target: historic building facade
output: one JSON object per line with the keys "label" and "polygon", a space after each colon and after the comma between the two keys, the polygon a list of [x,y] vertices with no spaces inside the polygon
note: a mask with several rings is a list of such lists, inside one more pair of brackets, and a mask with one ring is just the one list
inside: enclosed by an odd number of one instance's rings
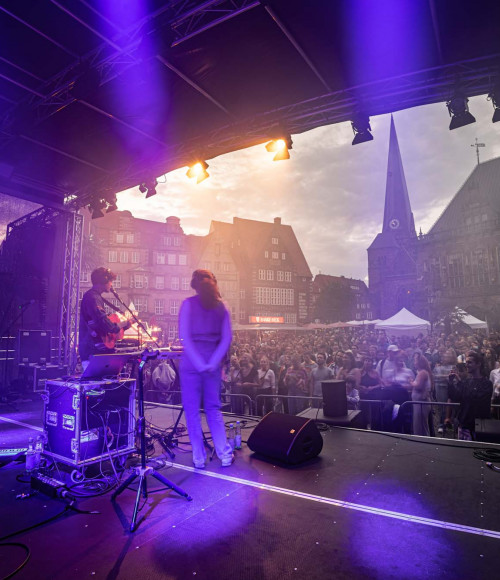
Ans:
{"label": "historic building facade", "polygon": [[394,123],[391,119],[389,154],[383,228],[368,249],[369,286],[373,301],[377,308],[377,317],[387,318],[404,306],[417,315],[434,322],[456,306],[488,322],[491,327],[498,327],[500,322],[500,189],[500,157],[477,165],[436,222],[426,235],[416,234]]}
{"label": "historic building facade", "polygon": [[292,227],[281,223],[281,218],[277,218],[271,223],[234,217],[232,223],[212,221],[204,253],[199,262],[199,267],[211,266],[218,278],[228,284],[229,295],[228,301],[234,314],[233,320],[241,324],[257,323],[282,325],[294,325],[308,322],[310,313],[310,288],[312,275]]}
{"label": "historic building facade", "polygon": [[[180,305],[183,299],[192,294],[190,284],[193,262],[190,236],[184,234],[178,217],[168,217],[164,223],[134,218],[129,211],[115,211],[89,223],[89,238],[86,243],[88,248],[94,255],[94,263],[85,268],[85,258],[81,272],[80,295],[91,286],[90,275],[93,268],[100,265],[109,268],[118,275],[113,285],[126,305],[132,303],[141,321],[161,327],[163,331],[163,339],[171,341],[178,336],[178,314]],[[113,298],[108,301],[118,304],[117,299]]]}

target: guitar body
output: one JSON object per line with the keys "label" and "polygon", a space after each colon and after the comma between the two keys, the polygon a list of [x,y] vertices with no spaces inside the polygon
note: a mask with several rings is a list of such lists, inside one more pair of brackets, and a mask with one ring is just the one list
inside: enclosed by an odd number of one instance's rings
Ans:
{"label": "guitar body", "polygon": [[[123,339],[124,335],[124,328],[120,328],[120,331],[117,333],[109,333],[104,336],[102,341],[106,348],[111,349],[115,347],[117,341]],[[113,323],[118,325],[122,324],[125,319],[115,312],[108,315],[108,319]]]}

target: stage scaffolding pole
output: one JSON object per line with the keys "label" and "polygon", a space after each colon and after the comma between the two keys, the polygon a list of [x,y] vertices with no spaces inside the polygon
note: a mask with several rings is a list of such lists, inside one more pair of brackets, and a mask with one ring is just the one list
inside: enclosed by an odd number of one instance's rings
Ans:
{"label": "stage scaffolding pole", "polygon": [[66,232],[64,253],[63,280],[61,292],[61,305],[59,321],[59,358],[60,364],[67,365],[70,372],[74,370],[77,360],[78,310],[83,233],[83,216],[78,213],[70,213],[67,218],[66,225]]}

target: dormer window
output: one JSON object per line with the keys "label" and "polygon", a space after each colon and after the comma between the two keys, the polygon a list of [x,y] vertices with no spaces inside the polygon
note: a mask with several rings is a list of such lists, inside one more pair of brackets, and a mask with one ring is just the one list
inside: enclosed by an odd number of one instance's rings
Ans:
{"label": "dormer window", "polygon": [[278,238],[274,237],[272,239],[272,244],[274,245],[278,245]]}

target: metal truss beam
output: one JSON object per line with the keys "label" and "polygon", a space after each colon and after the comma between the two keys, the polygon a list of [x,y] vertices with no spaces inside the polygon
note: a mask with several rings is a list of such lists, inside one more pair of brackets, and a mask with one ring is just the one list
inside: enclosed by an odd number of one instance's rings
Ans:
{"label": "metal truss beam", "polygon": [[174,4],[171,26],[175,36],[171,46],[175,46],[240,14],[261,5],[260,1],[256,0],[209,0],[204,2],[189,0],[184,0]]}
{"label": "metal truss beam", "polygon": [[[228,152],[252,146],[272,138],[274,129],[279,126],[291,134],[301,133],[325,125],[350,121],[355,113],[361,110],[370,116],[374,116],[417,106],[449,100],[458,77],[467,97],[488,94],[498,77],[497,54],[488,58],[462,62],[355,87],[276,109],[225,126],[207,135],[203,135],[170,148],[168,157],[162,156],[149,162],[146,169],[143,160],[138,160],[122,170],[92,183],[88,187],[72,193],[76,197],[75,208],[87,204],[96,190],[116,192],[135,186],[148,175],[159,175],[189,164],[195,154],[202,154],[206,160]],[[447,112],[443,104],[444,118],[442,127],[446,126]]]}
{"label": "metal truss beam", "polygon": [[83,216],[77,213],[69,213],[66,222],[66,231],[61,299],[61,305],[59,321],[59,359],[61,364],[67,365],[71,373],[75,368],[77,360],[78,312],[80,275],[82,254],[83,228]]}

